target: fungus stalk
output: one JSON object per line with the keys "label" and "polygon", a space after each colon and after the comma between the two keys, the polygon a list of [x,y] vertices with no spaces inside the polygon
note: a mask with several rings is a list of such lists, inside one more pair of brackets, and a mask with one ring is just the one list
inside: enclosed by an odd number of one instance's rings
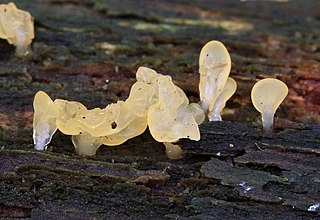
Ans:
{"label": "fungus stalk", "polygon": [[271,137],[273,133],[273,125],[274,115],[275,113],[270,111],[270,109],[265,109],[267,110],[262,111],[262,120],[263,130],[263,134],[267,137]]}
{"label": "fungus stalk", "polygon": [[164,146],[165,144],[166,150],[166,154],[169,159],[174,160],[182,158],[182,150],[180,146],[170,142],[163,142]]}
{"label": "fungus stalk", "polygon": [[224,88],[223,89],[222,93],[219,96],[215,102],[211,111],[211,112],[208,113],[208,117],[209,121],[222,121],[221,114],[221,112],[225,106],[227,101],[228,101],[235,92],[237,88],[237,84],[235,80],[230,77],[228,77],[227,81]]}
{"label": "fungus stalk", "polygon": [[74,145],[76,154],[82,156],[93,156],[95,155],[97,150],[101,145],[102,144],[100,140],[100,138],[97,138],[90,135],[89,133],[85,132],[81,132],[81,134],[72,136],[72,142]]}
{"label": "fungus stalk", "polygon": [[16,32],[16,48],[15,52],[17,57],[22,57],[27,55],[31,52],[29,44],[26,44],[27,38],[26,40],[27,36],[26,33],[22,30],[18,29]]}

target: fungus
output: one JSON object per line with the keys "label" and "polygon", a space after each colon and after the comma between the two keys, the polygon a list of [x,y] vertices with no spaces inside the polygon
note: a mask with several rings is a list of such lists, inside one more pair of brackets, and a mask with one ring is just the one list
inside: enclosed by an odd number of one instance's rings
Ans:
{"label": "fungus", "polygon": [[155,88],[151,85],[144,82],[137,81],[131,88],[130,93],[128,98],[125,102],[132,110],[136,116],[141,117],[145,117],[147,114],[148,109],[155,101]]}
{"label": "fungus", "polygon": [[[51,129],[45,132],[47,138],[42,138],[40,142],[35,138],[36,148],[43,150],[46,145],[50,142],[52,134],[58,129],[63,133],[68,135],[72,135],[72,140],[77,154],[89,156],[95,155],[98,148],[102,145],[113,146],[122,144],[129,139],[139,135],[145,131],[148,126],[151,134],[156,141],[163,142],[174,142],[182,138],[188,138],[194,140],[200,140],[200,134],[198,125],[202,123],[205,118],[204,113],[199,104],[193,103],[189,104],[189,100],[183,91],[173,83],[171,77],[162,75],[151,69],[146,67],[140,67],[136,74],[137,82],[132,86],[129,96],[127,100],[111,104],[102,109],[96,108],[89,110],[79,102],[70,101],[59,99],[52,101],[46,93],[40,92],[36,95],[34,105],[35,109],[34,132],[34,136],[37,137],[42,134],[43,130],[42,126],[49,124]],[[44,121],[44,125],[40,123]]]}
{"label": "fungus", "polygon": [[165,142],[163,143],[165,146],[166,150],[166,154],[168,158],[173,160],[180,159],[182,156],[182,150],[180,146],[170,142]]}
{"label": "fungus", "polygon": [[99,138],[94,137],[89,134],[90,133],[85,132],[81,132],[81,134],[72,136],[72,142],[75,148],[76,155],[77,154],[81,156],[93,156],[95,155],[97,150],[101,145],[102,144]]}
{"label": "fungus", "polygon": [[221,42],[217,41],[210,41],[203,47],[200,53],[199,62],[199,66],[200,80],[199,84],[200,100],[200,104],[202,108],[205,113],[212,111],[214,104],[221,93],[224,87],[231,69],[231,61],[230,56],[226,48]]}
{"label": "fungus", "polygon": [[0,4],[0,38],[5,39],[11,44],[16,45],[16,56],[21,57],[27,55],[29,52],[29,47],[34,37],[34,22],[32,17],[29,12],[24,11],[17,8],[14,3],[10,3],[6,4]]}
{"label": "fungus", "polygon": [[[199,111],[195,111],[194,105],[190,106],[187,98],[183,91],[178,87],[174,85],[172,81],[170,76],[161,76],[152,81],[155,85],[158,96],[158,101],[154,104],[148,109],[148,126],[151,134],[153,138],[159,142],[174,142],[181,138],[188,138],[192,140],[200,140],[200,134],[198,126],[198,123],[201,123],[201,120],[196,121],[195,114],[196,117],[202,119],[199,116]],[[204,113],[201,111],[202,115]]]}
{"label": "fungus", "polygon": [[148,84],[151,84],[155,78],[156,78],[161,75],[159,74],[154,70],[150,68],[146,67],[139,67],[136,73],[136,78],[138,82],[144,82]]}
{"label": "fungus", "polygon": [[40,91],[36,93],[33,104],[34,108],[33,131],[33,138],[36,150],[45,150],[53,135],[57,129],[56,123],[56,119],[58,115],[58,109],[54,103],[51,99],[46,93]]}
{"label": "fungus", "polygon": [[73,101],[69,102],[70,101],[59,99],[55,99],[54,103],[58,109],[58,113],[56,121],[57,128],[63,133],[67,135],[77,135],[84,130],[79,127],[77,122],[81,116],[82,113],[88,109],[85,106],[78,102]]}
{"label": "fungus", "polygon": [[288,93],[288,88],[285,83],[276,79],[268,78],[259,81],[254,85],[251,92],[251,96],[252,102],[254,106],[262,115],[263,130],[265,135],[269,137],[272,136],[273,130],[273,121],[274,115],[276,111],[279,106],[284,100]]}
{"label": "fungus", "polygon": [[147,118],[145,117],[137,117],[127,126],[119,132],[118,132],[114,134],[102,137],[101,138],[101,143],[108,146],[114,146],[119,145],[127,141],[127,140],[137,136],[141,134],[146,130],[147,126]]}
{"label": "fungus", "polygon": [[221,112],[225,106],[228,99],[232,98],[231,97],[235,92],[237,88],[237,84],[235,80],[230,77],[228,77],[227,81],[221,93],[215,102],[212,110],[208,114],[209,121],[220,121],[222,120],[221,116]]}

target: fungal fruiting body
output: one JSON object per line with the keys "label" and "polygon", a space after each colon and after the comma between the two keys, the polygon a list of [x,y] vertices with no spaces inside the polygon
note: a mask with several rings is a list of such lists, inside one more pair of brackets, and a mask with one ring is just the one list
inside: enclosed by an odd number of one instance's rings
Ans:
{"label": "fungal fruiting body", "polygon": [[[183,91],[178,87],[174,85],[170,76],[158,76],[152,83],[155,87],[157,95],[158,94],[156,102],[148,109],[148,124],[150,132],[155,139],[160,142],[174,142],[181,138],[188,138],[192,140],[200,140],[200,134],[198,126],[198,123],[200,124],[204,120],[204,115],[200,108],[197,109],[189,105],[189,101]],[[203,116],[197,123],[196,119],[199,110]]]}
{"label": "fungal fruiting body", "polygon": [[16,45],[16,55],[20,57],[26,55],[29,51],[29,47],[34,37],[34,22],[32,17],[29,12],[24,11],[17,8],[14,3],[10,3],[6,4],[0,4],[0,38],[5,39],[11,44]]}
{"label": "fungal fruiting body", "polygon": [[129,139],[139,135],[145,131],[148,126],[153,137],[160,142],[171,142],[176,141],[181,138],[189,138],[193,140],[199,140],[201,136],[197,125],[204,121],[204,114],[199,105],[195,103],[189,104],[189,100],[181,89],[173,84],[171,77],[162,75],[149,68],[144,67],[140,67],[136,75],[137,81],[132,87],[129,96],[127,100],[111,104],[102,109],[98,108],[88,110],[85,106],[78,102],[70,101],[59,99],[52,101],[48,95],[41,91],[36,94],[34,101],[34,138],[35,148],[39,150],[44,150],[50,141],[53,134],[58,128],[63,134],[72,135],[72,140],[77,154],[89,156],[95,155],[97,149],[102,145],[114,146],[122,144]]}
{"label": "fungal fruiting body", "polygon": [[225,46],[221,42],[217,41],[210,41],[203,47],[200,53],[199,62],[199,66],[200,80],[199,84],[200,100],[200,104],[204,112],[210,112],[214,109],[214,104],[221,93],[227,81],[231,68],[231,59],[229,54]]}
{"label": "fungal fruiting body", "polygon": [[211,112],[208,113],[208,117],[209,121],[220,121],[222,120],[221,116],[221,112],[225,106],[228,99],[232,98],[231,97],[235,92],[237,88],[237,84],[235,80],[230,77],[228,77],[227,81],[221,93],[216,100],[211,111]]}
{"label": "fungal fruiting body", "polygon": [[284,100],[288,93],[288,88],[285,83],[279,80],[271,78],[267,78],[259,81],[254,85],[251,92],[251,96],[252,102],[254,106],[262,115],[263,130],[265,136],[272,136],[273,130],[273,123],[274,115],[276,111],[279,106]]}
{"label": "fungal fruiting body", "polygon": [[52,136],[56,131],[57,129],[56,120],[58,113],[58,108],[47,94],[41,91],[39,91],[35,96],[33,104],[34,108],[33,132],[33,137],[34,141],[35,149],[40,150],[45,150],[48,143],[50,143]]}

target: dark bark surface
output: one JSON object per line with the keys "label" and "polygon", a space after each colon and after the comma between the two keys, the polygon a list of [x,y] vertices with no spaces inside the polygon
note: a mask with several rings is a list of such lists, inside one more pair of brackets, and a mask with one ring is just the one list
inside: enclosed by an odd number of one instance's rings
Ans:
{"label": "dark bark surface", "polygon": [[[60,219],[103,219],[107,218],[162,219],[318,219],[320,211],[320,52],[320,4],[317,0],[299,1],[175,1],[83,0],[16,0],[17,6],[30,12],[35,18],[36,37],[32,45],[33,54],[23,59],[14,58],[14,48],[4,40],[0,41],[0,218]],[[82,102],[89,108],[102,107],[127,97],[131,86],[135,81],[135,71],[140,66],[148,66],[162,73],[171,75],[175,83],[185,91],[191,102],[198,102],[198,56],[202,46],[208,41],[214,39],[222,41],[229,50],[232,60],[231,76],[238,82],[238,90],[228,103],[222,116],[225,121],[201,124],[201,141],[179,140],[183,152],[183,158],[176,160],[167,159],[164,145],[153,140],[148,131],[120,146],[114,147],[102,146],[94,157],[84,158],[75,155],[70,138],[60,133],[55,134],[47,152],[34,151],[32,141],[33,96],[39,89],[47,92],[53,99],[60,98]],[[262,137],[260,117],[250,102],[250,90],[257,80],[266,77],[275,77],[285,81],[289,88],[289,95],[276,113],[275,135],[271,138]]]}

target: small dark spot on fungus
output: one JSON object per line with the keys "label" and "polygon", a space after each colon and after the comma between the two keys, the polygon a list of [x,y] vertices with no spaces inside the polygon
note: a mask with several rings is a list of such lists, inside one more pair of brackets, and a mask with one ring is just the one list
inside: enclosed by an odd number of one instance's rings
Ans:
{"label": "small dark spot on fungus", "polygon": [[83,132],[79,132],[80,136],[82,133]]}
{"label": "small dark spot on fungus", "polygon": [[87,117],[84,116],[81,118],[85,119]]}
{"label": "small dark spot on fungus", "polygon": [[209,55],[210,54],[205,55],[208,57]]}
{"label": "small dark spot on fungus", "polygon": [[117,123],[116,122],[112,122],[111,124],[111,128],[114,129],[117,127]]}
{"label": "small dark spot on fungus", "polygon": [[137,89],[140,91],[142,88]]}
{"label": "small dark spot on fungus", "polygon": [[4,12],[8,11],[6,10],[8,9],[4,8]]}

